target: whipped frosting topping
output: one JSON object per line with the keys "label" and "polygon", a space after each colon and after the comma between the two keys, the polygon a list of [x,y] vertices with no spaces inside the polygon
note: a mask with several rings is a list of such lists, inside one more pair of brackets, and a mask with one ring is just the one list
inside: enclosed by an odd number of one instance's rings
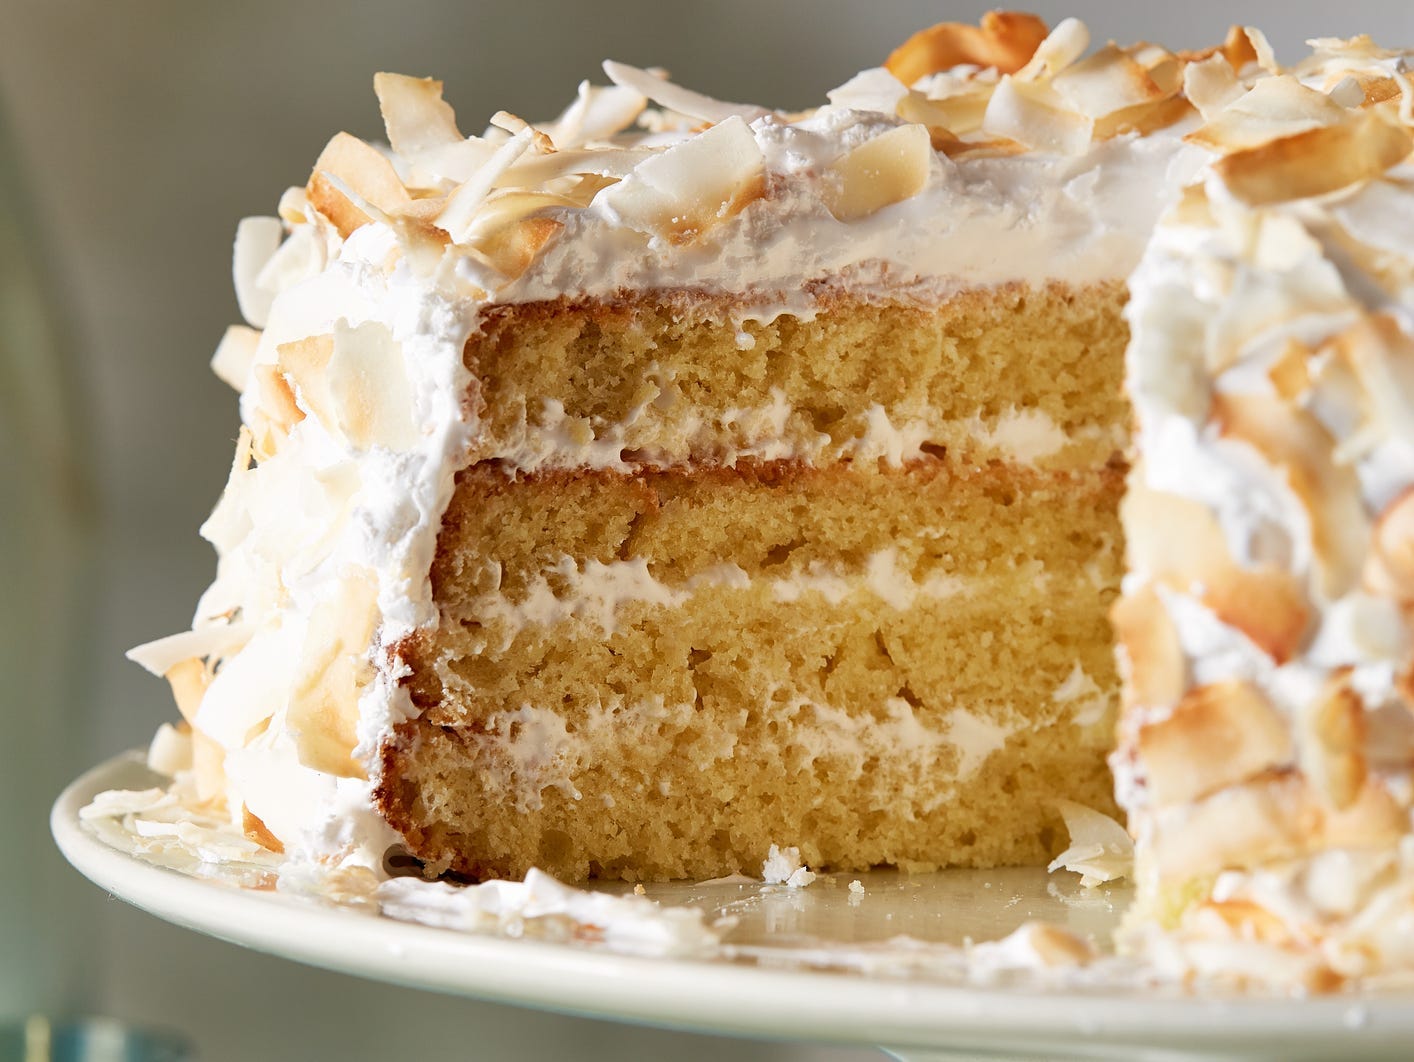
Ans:
{"label": "whipped frosting topping", "polygon": [[1387,52],[1359,39],[1314,41],[1311,58],[1285,72],[1264,54],[1255,70],[1237,71],[1219,55],[1187,66],[1184,85],[1204,121],[1187,139],[1210,146],[1218,157],[1161,222],[1130,285],[1127,378],[1139,428],[1124,515],[1129,570],[1115,618],[1128,685],[1114,772],[1137,844],[1141,908],[1182,922],[1161,947],[1173,959],[1263,980],[1279,976],[1317,986],[1408,967],[1414,898],[1409,851],[1414,790],[1414,715],[1410,615],[1414,588],[1414,283],[1414,111],[1410,53]]}

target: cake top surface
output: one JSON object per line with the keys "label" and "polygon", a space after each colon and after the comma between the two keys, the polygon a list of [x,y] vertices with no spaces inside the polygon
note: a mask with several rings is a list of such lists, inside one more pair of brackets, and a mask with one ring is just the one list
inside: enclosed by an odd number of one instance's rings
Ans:
{"label": "cake top surface", "polygon": [[[492,303],[668,287],[750,292],[748,313],[780,313],[781,292],[827,277],[861,292],[925,300],[967,285],[1123,277],[1137,262],[1163,210],[1178,201],[1161,230],[1180,245],[1195,230],[1224,233],[1263,263],[1300,246],[1283,218],[1344,216],[1378,254],[1343,256],[1348,297],[1400,304],[1408,326],[1411,217],[1409,56],[1377,49],[1367,38],[1314,41],[1311,57],[1284,70],[1259,32],[1241,28],[1208,54],[1177,54],[1152,45],[1090,47],[1085,28],[1070,19],[1049,33],[1031,17],[992,15],[979,27],[936,26],[830,94],[830,104],[800,116],[708,99],[639,69],[606,63],[610,87],[584,86],[557,120],[537,126],[500,112],[484,136],[463,137],[436,81],[381,74],[375,82],[391,145],[386,151],[342,133],[329,142],[305,187],[285,193],[278,218],[248,219],[237,233],[235,287],[248,323],[228,331],[213,365],[240,392],[244,427],[227,490],[203,530],[221,555],[217,578],[199,605],[192,630],[136,650],[133,657],[170,680],[197,739],[205,796],[296,853],[377,863],[391,838],[374,811],[369,789],[381,737],[415,710],[389,662],[397,640],[437,619],[427,575],[455,473],[477,429],[461,352],[485,308]],[[1231,291],[1232,319],[1259,322],[1268,305],[1260,291]],[[1181,401],[1182,374],[1161,376],[1155,401]]]}
{"label": "cake top surface", "polygon": [[[993,14],[978,27],[946,25],[918,34],[882,66],[862,73],[828,94],[829,103],[798,115],[712,99],[674,84],[660,73],[606,61],[607,87],[582,83],[575,101],[552,122],[533,124],[501,111],[480,136],[462,136],[438,81],[384,73],[374,79],[390,147],[385,151],[343,133],[330,140],[304,189],[288,193],[280,209],[285,224],[327,226],[326,241],[343,240],[374,222],[429,259],[455,248],[457,278],[483,299],[520,301],[648,288],[789,293],[827,276],[855,291],[886,288],[891,299],[915,285],[924,297],[944,288],[1061,276],[1076,282],[1123,274],[1133,267],[1155,215],[1153,188],[1185,182],[1203,157],[1177,136],[1194,115],[1183,95],[1183,58],[1156,46],[1105,47],[1085,59],[1089,33],[1072,19],[1050,33],[1033,17]],[[261,307],[286,279],[269,263],[272,223],[237,240],[242,307]]]}
{"label": "cake top surface", "polygon": [[[330,140],[305,187],[281,201],[286,224],[327,226],[326,240],[342,240],[374,221],[426,258],[455,247],[457,277],[483,298],[512,301],[650,287],[797,290],[800,281],[840,273],[858,285],[886,279],[891,298],[913,282],[995,283],[1051,275],[1078,281],[1129,272],[1154,221],[1155,188],[1185,183],[1209,151],[1234,156],[1223,172],[1246,197],[1315,195],[1291,179],[1314,142],[1280,162],[1255,147],[1318,127],[1336,126],[1354,111],[1379,112],[1384,139],[1365,166],[1387,167],[1400,144],[1390,112],[1410,106],[1400,90],[1403,58],[1360,39],[1315,41],[1311,57],[1283,72],[1261,32],[1241,28],[1210,53],[1180,55],[1151,44],[1089,48],[1089,32],[1073,18],[1049,32],[1033,17],[992,12],[979,27],[943,24],[914,35],[879,68],[867,70],[828,94],[829,104],[797,115],[716,100],[677,86],[658,73],[606,61],[607,88],[582,83],[575,101],[554,121],[535,125],[501,111],[481,136],[462,136],[438,81],[382,73],[374,79],[391,149],[383,151],[344,133]],[[267,259],[273,228],[247,229],[238,280],[243,306],[258,306],[285,280]],[[948,247],[909,238],[923,218]],[[1326,165],[1326,181],[1349,184],[1358,175]]]}

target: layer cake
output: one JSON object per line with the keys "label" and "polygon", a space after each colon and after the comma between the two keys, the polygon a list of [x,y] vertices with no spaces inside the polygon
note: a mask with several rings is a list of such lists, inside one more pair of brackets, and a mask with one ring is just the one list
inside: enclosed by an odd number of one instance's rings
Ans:
{"label": "layer cake", "polygon": [[[977,27],[935,26],[801,116],[713,100],[619,63],[550,124],[498,113],[483,137],[463,137],[436,81],[378,75],[388,151],[340,133],[273,218],[241,223],[234,267],[246,325],[228,331],[214,368],[240,391],[244,427],[227,491],[204,530],[222,558],[191,630],[135,652],[177,690],[198,791],[290,858],[381,867],[391,852],[452,876],[705,877],[756,869],[771,843],[796,844],[809,865],[836,870],[1044,862],[1066,844],[1059,804],[1128,810],[1140,860],[1133,940],[1190,962],[1206,943],[1260,944],[1252,977],[1293,970],[1308,984],[1396,968],[1414,951],[1346,931],[1372,905],[1409,912],[1411,718],[1405,698],[1405,492],[1414,479],[1409,430],[1411,107],[1407,57],[1361,39],[1320,41],[1289,71],[1250,28],[1203,54],[1090,45],[1084,26],[995,13]],[[1313,914],[1278,901],[1268,871],[1297,891],[1319,861],[1341,902]]]}

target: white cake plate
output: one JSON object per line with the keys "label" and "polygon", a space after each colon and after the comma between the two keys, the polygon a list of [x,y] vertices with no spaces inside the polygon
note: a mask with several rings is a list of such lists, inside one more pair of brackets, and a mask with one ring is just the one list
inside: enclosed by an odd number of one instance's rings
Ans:
{"label": "white cake plate", "polygon": [[[958,871],[912,877],[882,871],[859,876],[865,892],[849,890],[850,875],[795,890],[737,883],[648,886],[651,899],[736,915],[731,961],[630,957],[582,945],[474,934],[407,923],[278,891],[248,887],[159,865],[110,845],[81,822],[77,812],[102,790],[149,787],[155,779],[134,753],[97,766],[66,788],[51,812],[52,833],[67,859],[96,885],[160,918],[227,941],[308,964],[395,984],[587,1016],[715,1033],[880,1046],[900,1058],[1014,1057],[1138,1059],[1206,1058],[1354,1059],[1414,1056],[1414,995],[1394,994],[1302,999],[1196,998],[1114,983],[1010,983],[987,986],[900,973],[881,958],[898,936],[940,945],[998,938],[1036,917],[1104,939],[1127,899],[1121,890],[1087,892],[1036,870]],[[868,973],[822,972],[802,965],[828,963],[832,949],[841,956],[869,954]]]}

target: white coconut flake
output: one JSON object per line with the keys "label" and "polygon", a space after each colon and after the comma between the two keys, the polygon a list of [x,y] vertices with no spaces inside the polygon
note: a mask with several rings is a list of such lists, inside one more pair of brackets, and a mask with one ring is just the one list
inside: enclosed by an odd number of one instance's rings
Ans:
{"label": "white coconut flake", "polygon": [[611,60],[603,62],[604,73],[617,85],[647,97],[666,109],[706,122],[717,123],[736,116],[749,123],[771,112],[759,106],[724,102],[681,87],[648,71]]}
{"label": "white coconut flake", "polygon": [[1134,855],[1134,844],[1125,828],[1109,816],[1073,801],[1058,799],[1057,804],[1070,835],[1070,846],[1047,867],[1050,873],[1062,868],[1082,875],[1081,885],[1088,888],[1132,874]]}
{"label": "white coconut flake", "polygon": [[261,328],[265,326],[275,294],[258,284],[258,276],[278,250],[284,235],[284,226],[280,218],[264,217],[247,217],[238,224],[233,250],[233,278],[236,295],[241,314],[252,327]]}

